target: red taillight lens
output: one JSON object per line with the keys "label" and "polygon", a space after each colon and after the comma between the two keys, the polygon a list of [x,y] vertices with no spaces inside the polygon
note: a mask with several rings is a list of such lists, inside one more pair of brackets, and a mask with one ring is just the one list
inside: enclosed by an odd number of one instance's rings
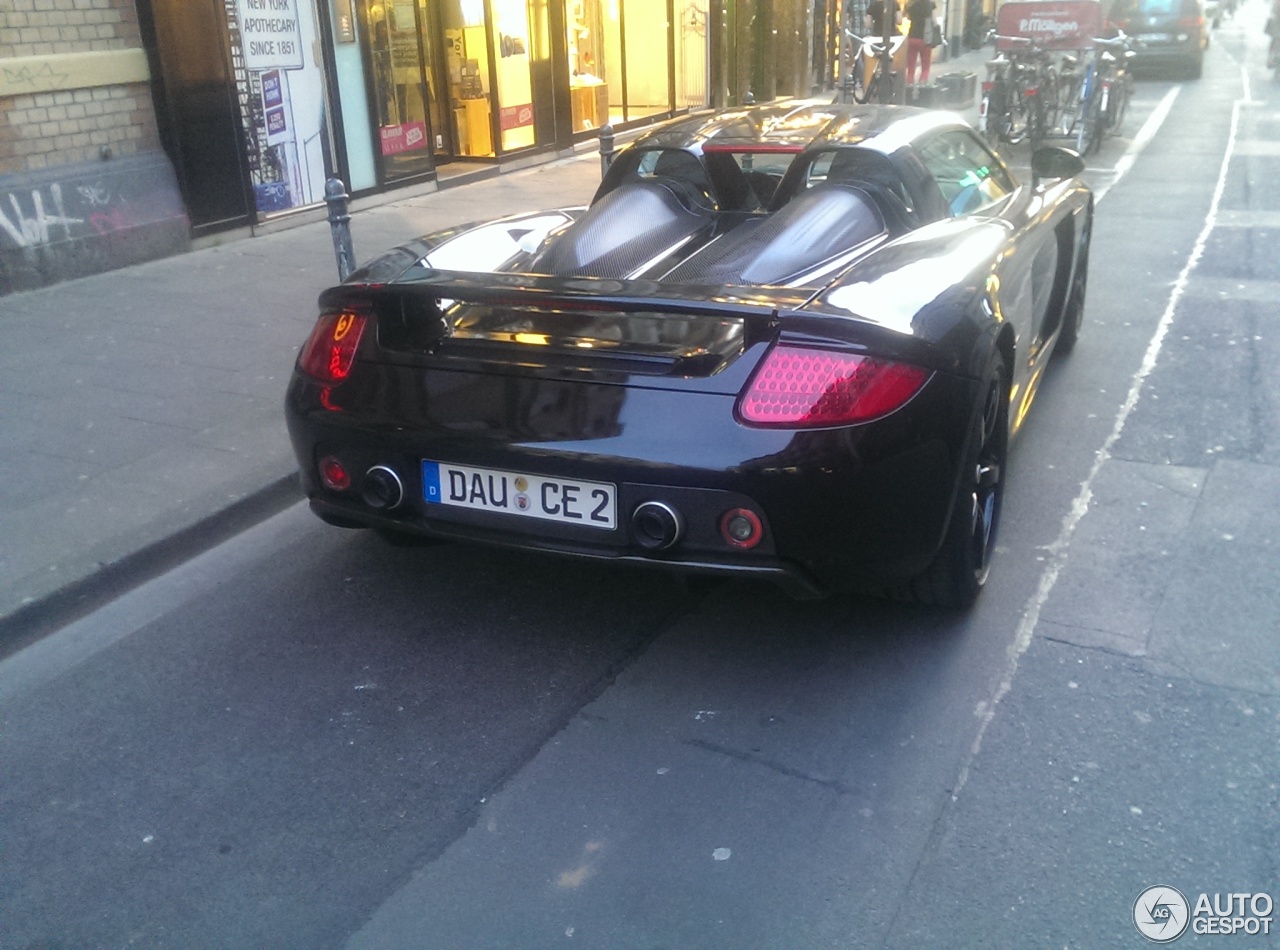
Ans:
{"label": "red taillight lens", "polygon": [[831,426],[865,422],[885,415],[901,407],[922,388],[931,373],[922,368],[859,355],[779,345],[770,352],[739,401],[739,417],[751,425],[797,428]]}
{"label": "red taillight lens", "polygon": [[367,319],[365,315],[349,311],[321,314],[299,357],[298,364],[300,371],[322,382],[331,383],[342,382],[350,372]]}
{"label": "red taillight lens", "polygon": [[351,487],[351,476],[341,461],[333,456],[328,456],[320,460],[318,467],[322,483],[326,488],[336,491],[345,491]]}

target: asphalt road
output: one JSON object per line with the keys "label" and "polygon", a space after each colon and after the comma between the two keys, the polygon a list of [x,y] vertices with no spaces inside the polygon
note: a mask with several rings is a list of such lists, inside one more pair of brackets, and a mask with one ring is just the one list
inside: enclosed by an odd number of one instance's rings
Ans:
{"label": "asphalt road", "polygon": [[[1280,450],[1274,166],[1279,95],[1242,20],[1220,30],[1202,81],[1139,83],[1126,137],[1109,140],[1088,174],[1100,193],[1086,330],[1074,355],[1055,364],[1013,454],[999,553],[989,588],[967,616],[850,599],[798,605],[769,588],[730,582],[687,588],[659,575],[445,545],[404,549],[324,526],[298,505],[0,663],[0,947],[546,948],[1142,947],[1131,910],[1143,887],[1167,883],[1194,893],[1280,891],[1277,885],[1280,578]],[[1182,944],[1274,947],[1280,938],[1186,935]]]}

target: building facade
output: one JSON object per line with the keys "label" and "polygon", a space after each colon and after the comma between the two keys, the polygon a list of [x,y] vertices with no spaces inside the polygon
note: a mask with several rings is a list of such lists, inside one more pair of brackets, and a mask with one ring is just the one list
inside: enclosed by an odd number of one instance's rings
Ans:
{"label": "building facade", "polygon": [[[0,207],[38,178],[50,189],[74,165],[95,171],[145,156],[168,183],[150,191],[175,196],[185,238],[263,222],[322,204],[325,180],[337,176],[358,196],[448,177],[453,171],[567,153],[608,125],[619,131],[699,108],[807,94],[823,79],[828,16],[827,0],[8,0],[0,70],[21,80],[0,87]],[[57,185],[66,213],[48,214],[53,192],[45,194],[46,221],[76,219],[79,209],[65,208],[69,190]],[[0,218],[0,242],[32,229]],[[28,286],[38,275],[29,267],[16,285]]]}
{"label": "building facade", "polygon": [[188,240],[187,220],[174,176],[160,144],[147,62],[133,0],[7,0],[0,8],[0,293],[40,286],[70,277],[118,267],[182,249]]}

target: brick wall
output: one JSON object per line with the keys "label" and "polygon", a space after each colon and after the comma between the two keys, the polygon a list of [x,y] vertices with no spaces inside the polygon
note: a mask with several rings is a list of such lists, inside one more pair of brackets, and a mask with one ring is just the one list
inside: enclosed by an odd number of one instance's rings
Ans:
{"label": "brick wall", "polygon": [[[0,95],[0,174],[51,168],[99,159],[105,148],[115,155],[126,155],[160,148],[148,82],[141,81],[102,85],[77,86],[74,72],[66,69],[67,54],[88,54],[141,49],[142,43],[133,0],[9,0],[0,6],[0,66],[17,78],[5,86],[8,95]],[[23,92],[20,84],[24,76],[40,91]]]}

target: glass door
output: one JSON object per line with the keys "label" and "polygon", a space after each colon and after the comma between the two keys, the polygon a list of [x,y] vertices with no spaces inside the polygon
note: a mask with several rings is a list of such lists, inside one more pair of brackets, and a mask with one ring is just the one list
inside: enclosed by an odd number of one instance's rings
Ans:
{"label": "glass door", "polygon": [[425,56],[418,21],[418,4],[413,0],[388,0],[366,5],[366,34],[369,38],[369,54],[371,62],[382,179],[387,182],[423,175],[433,169],[432,154],[437,140],[432,132]]}
{"label": "glass door", "polygon": [[502,150],[506,152],[535,145],[536,140],[530,60],[531,41],[527,0],[491,0],[493,28],[491,34],[498,98],[500,142]]}
{"label": "glass door", "polygon": [[446,0],[442,10],[445,68],[443,72],[447,83],[449,108],[454,139],[455,154],[460,157],[488,158],[495,155],[493,135],[491,77],[484,4],[484,0]]}

